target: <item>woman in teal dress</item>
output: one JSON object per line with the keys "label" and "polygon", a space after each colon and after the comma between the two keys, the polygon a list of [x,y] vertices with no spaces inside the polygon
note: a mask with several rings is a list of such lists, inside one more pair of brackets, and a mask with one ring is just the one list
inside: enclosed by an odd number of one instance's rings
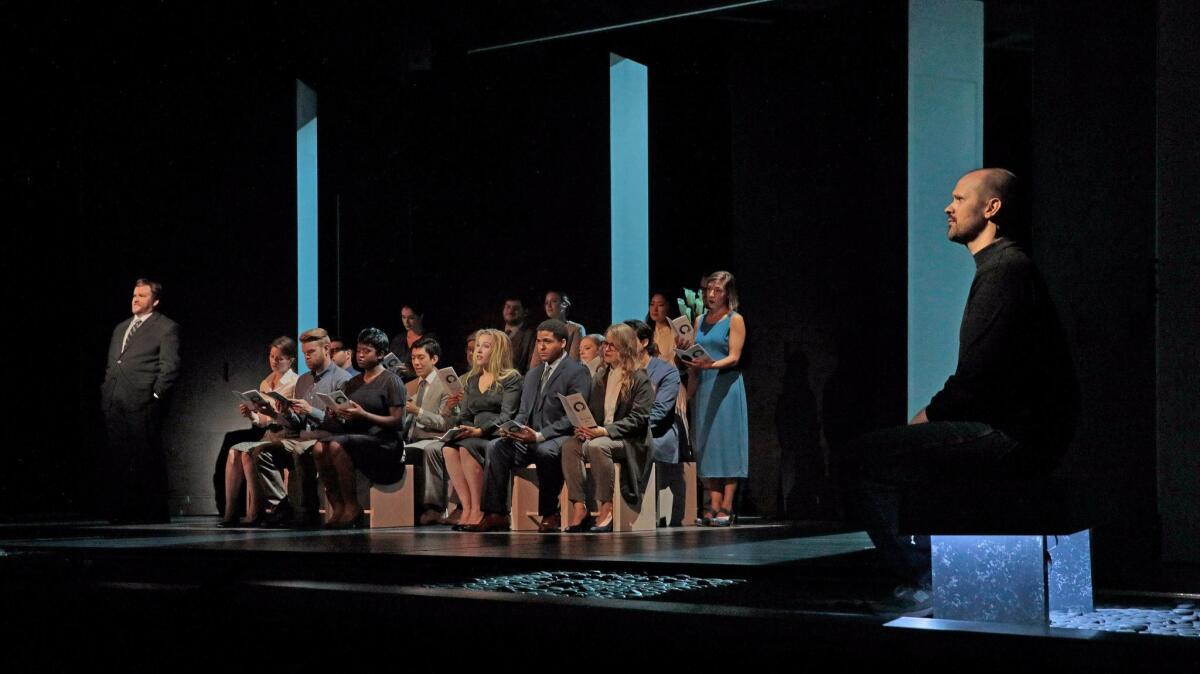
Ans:
{"label": "woman in teal dress", "polygon": [[712,526],[727,526],[731,523],[733,502],[739,479],[746,479],[748,471],[748,419],[745,387],[739,365],[746,334],[743,316],[737,312],[738,298],[733,274],[718,270],[704,279],[703,288],[706,313],[696,319],[695,342],[701,345],[712,358],[699,358],[689,364],[692,420],[691,434],[699,472],[709,496],[709,504],[698,524]]}

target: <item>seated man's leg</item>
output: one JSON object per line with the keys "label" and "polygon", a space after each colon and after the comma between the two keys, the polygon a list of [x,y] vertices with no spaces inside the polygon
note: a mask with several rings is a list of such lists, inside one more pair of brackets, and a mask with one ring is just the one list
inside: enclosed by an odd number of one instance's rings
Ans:
{"label": "seated man's leg", "polygon": [[421,523],[426,524],[437,521],[437,517],[443,515],[447,507],[447,476],[445,460],[442,450],[443,442],[432,440],[405,447],[407,451],[418,451],[422,454],[423,476],[422,503],[426,512],[421,515]]}
{"label": "seated man's leg", "polygon": [[255,471],[261,487],[264,500],[268,509],[274,512],[278,512],[282,503],[287,502],[288,496],[283,477],[283,470],[291,468],[293,462],[291,455],[280,442],[268,442],[256,445],[251,451],[255,464]]}
{"label": "seated man's leg", "polygon": [[906,581],[919,586],[928,586],[930,573],[929,540],[927,535],[915,536],[901,535],[899,524],[899,498],[902,491],[934,484],[936,480],[961,475],[995,477],[1001,473],[1007,458],[1018,445],[1011,438],[985,424],[974,422],[933,422],[884,430],[864,435],[850,443],[848,449],[855,472],[851,508],[856,509],[866,530],[888,567]]}
{"label": "seated man's leg", "polygon": [[297,521],[307,524],[315,524],[320,522],[320,506],[317,469],[311,449],[315,442],[311,440],[283,440],[282,444],[292,456],[292,470],[288,485],[288,500],[292,503]]}
{"label": "seated man's leg", "polygon": [[564,477],[561,456],[561,448],[570,436],[563,436],[537,444],[533,449],[533,461],[536,465],[539,484],[539,515],[545,518],[559,514],[559,499],[564,483]]}
{"label": "seated man's leg", "polygon": [[508,514],[510,510],[509,492],[513,469],[520,462],[527,459],[528,450],[523,443],[506,438],[498,438],[487,444],[482,506],[484,513]]}

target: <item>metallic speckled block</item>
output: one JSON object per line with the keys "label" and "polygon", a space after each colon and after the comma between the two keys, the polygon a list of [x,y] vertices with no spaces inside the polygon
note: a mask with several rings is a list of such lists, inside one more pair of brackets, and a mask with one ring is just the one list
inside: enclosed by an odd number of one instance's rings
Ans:
{"label": "metallic speckled block", "polygon": [[1012,535],[964,535],[931,537],[934,616],[940,619],[984,621],[1046,626],[1050,609],[1059,610],[1091,611],[1092,605],[1090,542],[1089,531],[1085,530],[1068,536]]}

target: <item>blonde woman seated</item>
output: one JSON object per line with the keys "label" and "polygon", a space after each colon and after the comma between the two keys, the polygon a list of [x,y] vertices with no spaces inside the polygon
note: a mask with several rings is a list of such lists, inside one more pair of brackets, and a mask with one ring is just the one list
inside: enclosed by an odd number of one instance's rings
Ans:
{"label": "blonde woman seated", "polygon": [[[589,406],[592,416],[603,424],[590,428],[575,428],[574,437],[565,442],[562,449],[562,466],[571,506],[567,532],[607,533],[613,530],[614,461],[621,461],[624,466],[619,494],[628,502],[638,504],[647,485],[653,458],[650,448],[649,416],[654,402],[654,393],[647,372],[639,366],[637,337],[633,329],[623,323],[608,328],[602,353],[604,364],[594,377]],[[585,461],[591,464],[598,513],[592,527],[587,505],[584,465]]]}
{"label": "blonde woman seated", "polygon": [[498,437],[498,426],[515,417],[519,407],[524,377],[513,367],[511,342],[502,330],[484,329],[477,332],[470,371],[460,379],[465,391],[450,396],[446,405],[456,407],[457,411],[452,420],[453,425],[462,429],[461,433],[442,447],[447,472],[462,505],[463,511],[455,530],[479,524],[483,520],[482,501],[486,448],[491,439]]}
{"label": "blonde woman seated", "polygon": [[603,364],[602,348],[605,340],[603,336],[597,333],[593,333],[582,338],[579,351],[581,362],[588,367],[590,374],[594,377],[596,373]]}

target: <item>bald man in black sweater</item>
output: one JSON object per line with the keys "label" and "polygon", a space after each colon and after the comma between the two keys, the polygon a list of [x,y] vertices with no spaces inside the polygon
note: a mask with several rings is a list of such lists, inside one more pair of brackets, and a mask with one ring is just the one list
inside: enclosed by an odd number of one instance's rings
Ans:
{"label": "bald man in black sweater", "polygon": [[1016,177],[1004,169],[982,169],[965,174],[956,185],[946,211],[949,240],[965,245],[977,264],[961,325],[958,364],[940,392],[904,427],[871,433],[852,442],[849,451],[856,473],[855,504],[874,543],[887,565],[907,583],[898,588],[891,606],[906,615],[927,614],[930,606],[929,537],[899,536],[897,498],[899,491],[949,477],[987,479],[1036,475],[1051,471],[1059,462],[1073,434],[1077,415],[1078,391],[1070,352],[1042,277],[1024,250],[1002,234],[1012,221],[1016,198]]}

